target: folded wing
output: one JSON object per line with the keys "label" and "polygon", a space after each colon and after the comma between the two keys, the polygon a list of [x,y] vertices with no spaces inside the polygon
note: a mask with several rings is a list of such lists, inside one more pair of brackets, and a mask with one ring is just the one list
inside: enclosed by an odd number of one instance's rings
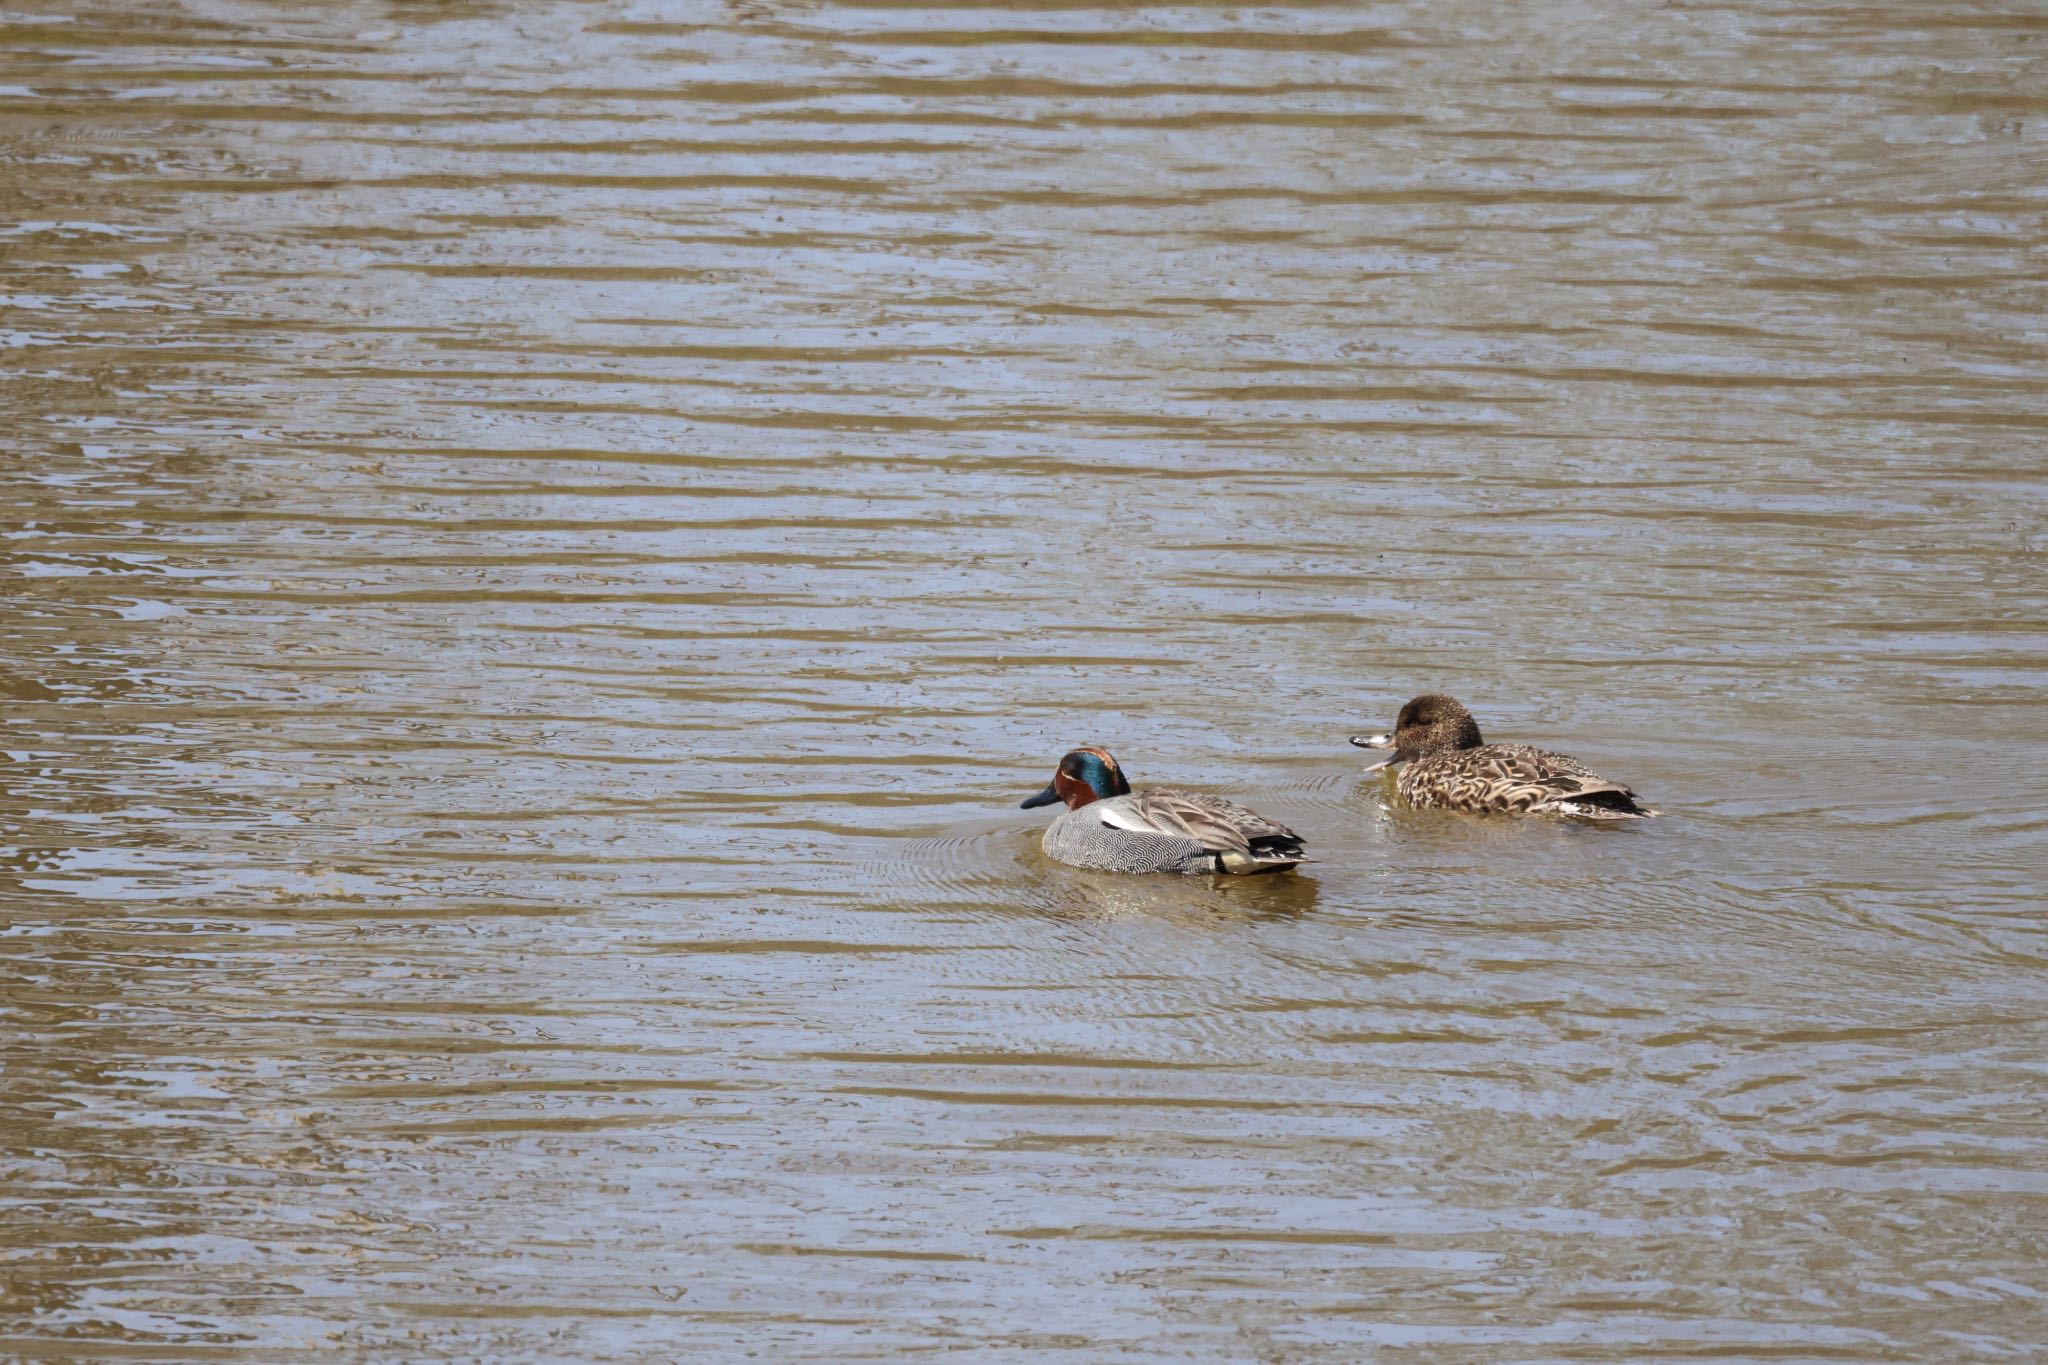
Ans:
{"label": "folded wing", "polygon": [[1521,745],[1491,745],[1464,753],[1468,777],[1484,787],[1484,806],[1507,811],[1549,810],[1592,818],[1624,818],[1654,815],[1656,811],[1640,803],[1627,785],[1604,778],[1569,756]]}
{"label": "folded wing", "polygon": [[1124,829],[1190,838],[1217,857],[1226,870],[1281,868],[1307,861],[1302,841],[1290,828],[1237,804],[1208,794],[1171,789],[1149,789],[1119,801],[1117,811],[1104,813],[1104,820]]}

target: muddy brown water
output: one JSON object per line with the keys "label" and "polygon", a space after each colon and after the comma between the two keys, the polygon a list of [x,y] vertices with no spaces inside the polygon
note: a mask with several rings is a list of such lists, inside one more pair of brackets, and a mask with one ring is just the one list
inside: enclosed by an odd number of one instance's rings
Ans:
{"label": "muddy brown water", "polygon": [[[888,1359],[959,1349],[990,1359],[2031,1360],[2048,1348],[2046,881],[2048,21],[2028,3],[1001,5],[24,1],[0,21],[0,404],[6,608],[0,633],[0,1354],[22,1359]],[[1322,861],[1297,878],[1120,880],[1049,865],[1021,799],[1081,741],[1109,744],[1136,777],[1227,793],[1297,826]],[[1633,783],[1669,817],[1629,830],[1416,816],[1344,744],[1426,688],[1454,690],[1496,738],[1549,743]]]}

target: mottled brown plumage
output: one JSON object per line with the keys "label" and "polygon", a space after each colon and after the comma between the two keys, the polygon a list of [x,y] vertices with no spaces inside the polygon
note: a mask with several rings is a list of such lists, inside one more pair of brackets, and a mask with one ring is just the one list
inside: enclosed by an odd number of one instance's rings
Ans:
{"label": "mottled brown plumage", "polygon": [[1640,803],[1630,787],[1604,778],[1571,757],[1524,745],[1485,744],[1475,720],[1461,703],[1443,694],[1426,694],[1404,705],[1390,734],[1352,737],[1353,745],[1393,751],[1367,771],[1405,762],[1396,785],[1397,796],[1410,805],[1483,813],[1558,814],[1605,821],[1656,816],[1658,811]]}

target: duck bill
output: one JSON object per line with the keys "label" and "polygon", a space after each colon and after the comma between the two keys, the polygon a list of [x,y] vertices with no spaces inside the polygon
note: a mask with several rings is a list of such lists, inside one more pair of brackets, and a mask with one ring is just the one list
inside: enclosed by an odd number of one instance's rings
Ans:
{"label": "duck bill", "polygon": [[1020,802],[1020,807],[1027,809],[1040,807],[1061,802],[1061,798],[1054,784],[1050,783],[1041,792]]}
{"label": "duck bill", "polygon": [[1358,747],[1389,751],[1386,757],[1375,763],[1370,764],[1362,771],[1375,772],[1407,759],[1408,755],[1397,748],[1392,734],[1382,734],[1367,736],[1352,736],[1349,742]]}

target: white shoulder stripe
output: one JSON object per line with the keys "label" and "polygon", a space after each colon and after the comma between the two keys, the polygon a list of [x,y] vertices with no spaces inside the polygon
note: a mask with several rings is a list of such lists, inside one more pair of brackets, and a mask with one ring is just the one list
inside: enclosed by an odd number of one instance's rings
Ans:
{"label": "white shoulder stripe", "polygon": [[1104,802],[1097,818],[1103,825],[1134,832],[1159,833],[1154,827],[1145,821],[1139,813],[1127,807]]}

